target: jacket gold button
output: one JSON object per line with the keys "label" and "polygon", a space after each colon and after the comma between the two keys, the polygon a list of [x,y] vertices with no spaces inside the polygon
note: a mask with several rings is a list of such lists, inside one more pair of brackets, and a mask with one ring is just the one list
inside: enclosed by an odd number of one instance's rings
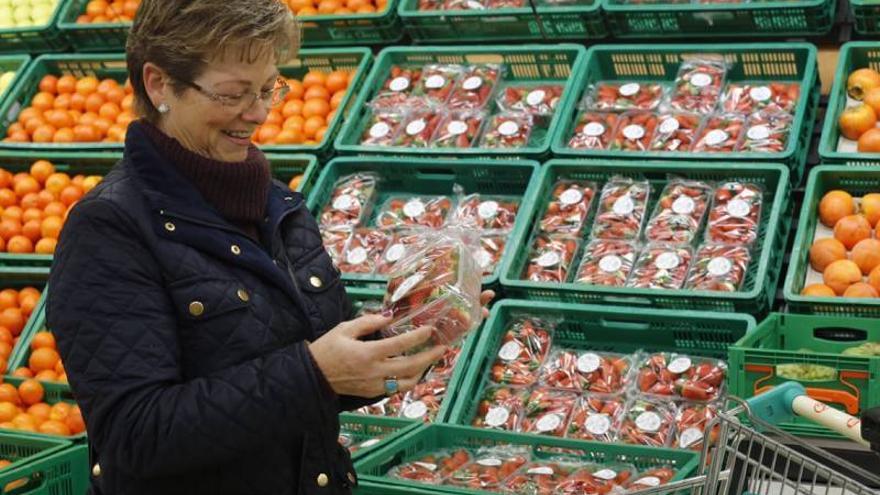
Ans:
{"label": "jacket gold button", "polygon": [[234,255],[239,255],[241,254],[241,250],[239,246],[234,244],[230,247],[231,251]]}
{"label": "jacket gold button", "polygon": [[247,291],[243,289],[239,289],[237,292],[237,295],[240,300],[244,302],[248,302],[249,300],[249,295]]}
{"label": "jacket gold button", "polygon": [[356,480],[356,479],[353,473],[349,472],[347,475],[348,479],[351,484],[355,484]]}
{"label": "jacket gold button", "polygon": [[315,288],[320,288],[324,285],[322,281],[319,277],[315,276],[311,276],[309,280],[310,284]]}
{"label": "jacket gold button", "polygon": [[325,487],[329,484],[329,479],[327,475],[323,473],[320,473],[317,477],[316,481],[318,486],[321,487]]}
{"label": "jacket gold button", "polygon": [[91,471],[92,475],[95,477],[100,477],[101,475],[101,468],[100,466],[97,462],[93,467]]}
{"label": "jacket gold button", "polygon": [[171,232],[175,231],[176,227],[175,226],[172,222],[166,222],[164,226],[167,231]]}
{"label": "jacket gold button", "polygon": [[189,311],[191,315],[195,316],[199,316],[203,314],[205,309],[203,304],[199,301],[194,301],[189,304]]}

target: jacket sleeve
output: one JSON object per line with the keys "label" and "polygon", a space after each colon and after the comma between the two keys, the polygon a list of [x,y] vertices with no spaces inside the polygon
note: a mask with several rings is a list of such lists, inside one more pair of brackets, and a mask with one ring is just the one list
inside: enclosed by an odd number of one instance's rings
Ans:
{"label": "jacket sleeve", "polygon": [[120,469],[136,477],[154,477],[178,474],[239,458],[243,453],[270,442],[278,442],[304,433],[325,431],[329,420],[335,422],[338,400],[323,389],[316,377],[306,343],[296,343],[208,376],[187,381],[182,378],[175,312],[160,275],[159,265],[129,217],[108,201],[90,198],[80,203],[70,214],[59,243],[51,273],[47,315],[48,324],[56,336],[71,386],[86,418],[90,440],[95,446],[103,469]]}

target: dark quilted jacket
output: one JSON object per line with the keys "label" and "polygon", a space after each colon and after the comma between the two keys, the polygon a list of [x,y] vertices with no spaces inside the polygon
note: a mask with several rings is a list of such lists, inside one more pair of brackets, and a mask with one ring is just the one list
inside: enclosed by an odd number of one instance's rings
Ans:
{"label": "dark quilted jacket", "polygon": [[322,246],[318,228],[299,194],[276,182],[270,191],[260,245],[227,223],[153,146],[142,130],[135,124],[129,130],[124,156],[102,183],[73,209],[64,228],[52,267],[47,311],[48,325],[55,333],[69,380],[87,423],[92,460],[92,492],[98,494],[311,494],[348,493],[355,481],[349,455],[338,443],[338,411],[349,401],[333,394],[313,364],[306,344],[340,323],[351,310],[338,273]]}

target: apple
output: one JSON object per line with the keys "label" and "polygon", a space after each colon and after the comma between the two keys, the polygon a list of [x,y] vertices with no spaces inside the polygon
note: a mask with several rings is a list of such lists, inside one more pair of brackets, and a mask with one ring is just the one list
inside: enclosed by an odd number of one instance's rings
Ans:
{"label": "apple", "polygon": [[2,93],[11,83],[16,73],[12,71],[8,71],[0,75],[0,93]]}

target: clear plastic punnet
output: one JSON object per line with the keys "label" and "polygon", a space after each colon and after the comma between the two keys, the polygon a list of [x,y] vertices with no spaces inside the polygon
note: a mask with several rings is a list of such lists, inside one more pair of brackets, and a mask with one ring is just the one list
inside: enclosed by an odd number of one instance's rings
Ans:
{"label": "clear plastic punnet", "polygon": [[320,224],[323,229],[339,227],[352,227],[359,224],[364,218],[368,217],[373,204],[377,184],[379,180],[378,175],[371,173],[357,173],[340,178],[335,184],[329,200],[326,204],[320,216]]}
{"label": "clear plastic punnet", "polygon": [[725,81],[728,68],[726,63],[718,59],[702,58],[696,57],[682,62],[675,83],[675,88],[670,99],[670,104],[675,110],[703,113],[711,113],[718,104]]}

